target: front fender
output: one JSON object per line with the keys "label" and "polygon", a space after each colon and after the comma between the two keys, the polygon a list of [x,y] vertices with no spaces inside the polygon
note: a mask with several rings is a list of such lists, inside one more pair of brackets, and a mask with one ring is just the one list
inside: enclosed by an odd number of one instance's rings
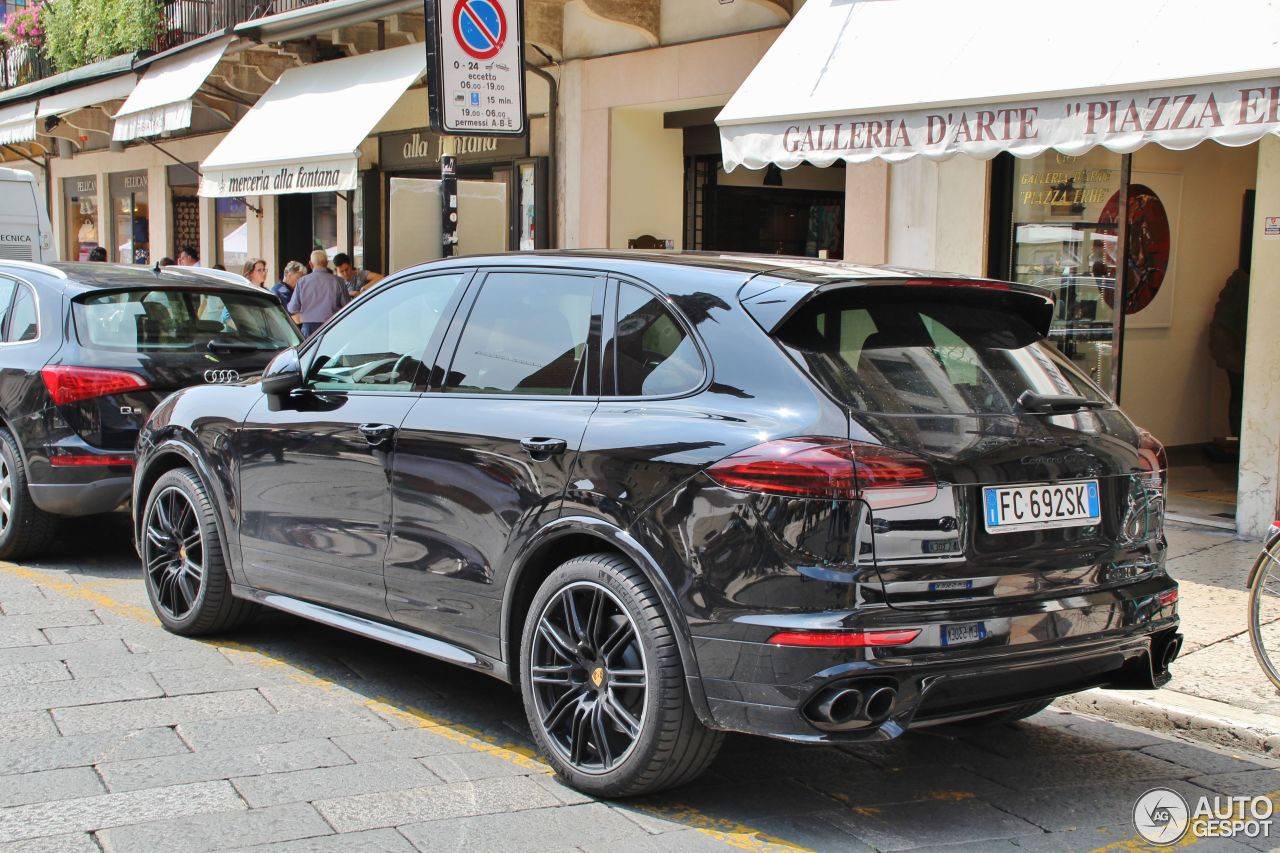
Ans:
{"label": "front fender", "polygon": [[657,592],[671,623],[684,668],[688,690],[698,717],[705,725],[715,726],[706,699],[685,613],[680,606],[677,594],[657,560],[629,533],[607,520],[583,515],[565,516],[547,524],[527,539],[515,557],[507,579],[502,602],[501,647],[514,683],[518,683],[518,661],[514,659],[515,639],[511,627],[511,609],[516,599],[521,577],[532,561],[545,547],[568,536],[585,534],[601,541],[601,545],[622,553],[641,570]]}

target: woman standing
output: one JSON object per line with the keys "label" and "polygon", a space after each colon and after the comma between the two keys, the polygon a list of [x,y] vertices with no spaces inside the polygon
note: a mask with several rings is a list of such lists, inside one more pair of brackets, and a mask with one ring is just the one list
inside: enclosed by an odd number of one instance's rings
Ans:
{"label": "woman standing", "polygon": [[252,284],[257,287],[263,288],[267,288],[267,264],[265,260],[256,258],[249,258],[244,265],[242,275]]}

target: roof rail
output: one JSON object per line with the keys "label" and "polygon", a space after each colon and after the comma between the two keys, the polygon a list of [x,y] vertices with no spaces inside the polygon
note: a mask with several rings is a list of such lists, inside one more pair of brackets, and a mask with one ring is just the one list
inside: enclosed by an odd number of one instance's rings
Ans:
{"label": "roof rail", "polygon": [[0,265],[9,265],[42,273],[60,279],[65,280],[69,277],[61,270],[49,265],[26,261],[5,259],[1,259]]}

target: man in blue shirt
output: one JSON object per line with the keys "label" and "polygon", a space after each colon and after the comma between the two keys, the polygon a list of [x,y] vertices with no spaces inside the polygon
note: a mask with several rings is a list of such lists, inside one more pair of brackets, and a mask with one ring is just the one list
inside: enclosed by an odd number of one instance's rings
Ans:
{"label": "man in blue shirt", "polygon": [[317,249],[311,253],[312,272],[300,278],[295,287],[287,309],[301,329],[303,337],[309,337],[349,301],[345,283],[328,269],[328,257],[324,251]]}
{"label": "man in blue shirt", "polygon": [[282,280],[273,285],[272,290],[280,300],[283,306],[287,308],[291,299],[298,280],[307,273],[307,269],[301,262],[291,261],[285,265],[282,276]]}

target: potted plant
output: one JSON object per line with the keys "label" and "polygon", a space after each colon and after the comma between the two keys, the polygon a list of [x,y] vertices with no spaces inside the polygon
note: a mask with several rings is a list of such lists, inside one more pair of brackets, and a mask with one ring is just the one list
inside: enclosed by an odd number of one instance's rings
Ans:
{"label": "potted plant", "polygon": [[44,43],[45,32],[41,21],[42,3],[38,0],[16,9],[8,15],[1,29],[4,54],[4,76],[9,85],[18,85],[40,77],[38,63]]}

